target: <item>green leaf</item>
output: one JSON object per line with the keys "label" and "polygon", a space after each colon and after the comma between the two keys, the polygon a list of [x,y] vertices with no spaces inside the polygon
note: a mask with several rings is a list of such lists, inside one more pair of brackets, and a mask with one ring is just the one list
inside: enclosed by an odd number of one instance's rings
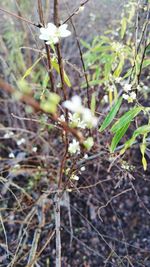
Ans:
{"label": "green leaf", "polygon": [[147,134],[148,133],[144,134],[142,144],[140,145],[140,149],[142,156],[142,162],[144,171],[148,170],[147,169],[147,162],[145,157],[146,145],[146,138]]}
{"label": "green leaf", "polygon": [[[57,72],[59,75],[60,73],[60,71],[59,64],[58,64],[56,59],[54,57],[51,62],[53,67]],[[68,76],[67,75],[65,71],[64,72],[64,78],[65,82],[69,88],[70,86],[71,88],[71,83]]]}
{"label": "green leaf", "polygon": [[90,107],[93,114],[95,113],[96,105],[96,95],[94,92],[92,95],[91,103]]}
{"label": "green leaf", "polygon": [[139,134],[144,135],[150,132],[150,124],[148,125],[144,125],[136,129],[133,134],[133,137],[137,138],[137,136],[141,135]]}
{"label": "green leaf", "polygon": [[112,121],[116,115],[121,105],[122,101],[122,97],[120,97],[115,103],[112,107],[110,111],[106,117],[99,130],[101,132],[109,126],[109,125]]}
{"label": "green leaf", "polygon": [[30,75],[33,69],[38,63],[42,58],[43,57],[41,57],[37,59],[32,66],[27,69],[24,75],[21,80],[23,80],[28,76]]}
{"label": "green leaf", "polygon": [[130,124],[131,123],[127,123],[127,124],[122,127],[122,128],[118,130],[112,140],[111,145],[111,152],[115,152],[114,151],[117,145],[122,138],[126,132]]}
{"label": "green leaf", "polygon": [[60,96],[55,93],[50,93],[47,99],[42,100],[40,104],[40,106],[45,112],[52,113],[52,114],[56,113],[57,109],[57,106],[60,100]]}
{"label": "green leaf", "polygon": [[127,25],[127,20],[124,16],[121,23],[122,24],[121,27],[121,38],[123,39],[124,36],[126,31]]}
{"label": "green leaf", "polygon": [[118,65],[115,71],[114,70],[114,75],[115,77],[119,77],[122,71],[124,64],[124,59],[122,56],[122,59],[121,57]]}
{"label": "green leaf", "polygon": [[121,129],[123,126],[131,122],[133,118],[137,116],[139,112],[144,108],[142,107],[136,107],[131,110],[127,112],[112,126],[111,131],[112,132],[114,133]]}
{"label": "green leaf", "polygon": [[143,61],[142,68],[144,68],[150,65],[150,59],[146,59]]}
{"label": "green leaf", "polygon": [[128,148],[132,146],[132,145],[135,141],[138,136],[140,135],[144,135],[144,136],[150,132],[150,125],[145,125],[143,126],[142,126],[136,129],[133,134],[131,138],[126,142],[125,141],[124,147],[121,151],[121,154],[123,154]]}
{"label": "green leaf", "polygon": [[81,39],[80,40],[81,44],[86,48],[90,50],[91,48],[91,47],[88,43]]}

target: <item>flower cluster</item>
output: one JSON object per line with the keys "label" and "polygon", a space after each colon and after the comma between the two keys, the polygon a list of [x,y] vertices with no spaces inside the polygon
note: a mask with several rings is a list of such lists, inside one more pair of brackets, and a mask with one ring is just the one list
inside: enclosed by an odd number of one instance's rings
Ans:
{"label": "flower cluster", "polygon": [[[80,97],[76,95],[72,97],[71,101],[69,100],[65,101],[63,104],[64,107],[69,110],[73,113],[73,121],[76,118],[78,121],[78,125],[80,122],[80,128],[86,128],[85,127],[89,128],[96,127],[98,122],[98,120],[92,113],[90,109],[86,108],[82,105],[82,102]],[[82,127],[81,126],[82,124]]]}
{"label": "flower cluster", "polygon": [[5,133],[3,137],[4,139],[8,139],[12,137],[14,134],[12,131],[8,131],[10,132]]}
{"label": "flower cluster", "polygon": [[[83,121],[81,119],[78,113],[75,113],[73,114],[69,112],[68,117],[70,127],[74,127],[72,128],[76,127],[78,128],[85,129],[86,127],[86,123]],[[63,115],[61,115],[60,118],[61,121],[65,121],[65,116]]]}
{"label": "flower cluster", "polygon": [[42,40],[46,41],[46,44],[56,44],[58,43],[60,38],[62,38],[67,37],[71,35],[71,32],[68,30],[67,29],[68,25],[66,24],[61,25],[60,27],[56,27],[53,23],[47,23],[49,24],[45,27],[41,27],[40,29],[40,33],[41,33],[39,37]]}
{"label": "flower cluster", "polygon": [[124,45],[118,42],[112,42],[112,45],[111,46],[113,50],[117,53],[123,53]]}
{"label": "flower cluster", "polygon": [[80,147],[79,142],[74,139],[73,139],[72,143],[69,144],[69,146],[68,150],[70,154],[73,154],[80,153]]}
{"label": "flower cluster", "polygon": [[135,99],[136,101],[136,93],[132,91],[132,85],[130,84],[125,84],[124,88],[124,92],[126,92],[122,95],[124,99],[128,101],[128,103],[132,103]]}

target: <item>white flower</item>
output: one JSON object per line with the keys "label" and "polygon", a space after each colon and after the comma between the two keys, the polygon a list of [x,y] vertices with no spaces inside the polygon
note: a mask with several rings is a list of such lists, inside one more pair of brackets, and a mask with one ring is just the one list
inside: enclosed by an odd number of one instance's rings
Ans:
{"label": "white flower", "polygon": [[68,192],[72,192],[72,190],[73,189],[69,188],[65,190]]}
{"label": "white flower", "polygon": [[25,143],[27,141],[23,138],[21,138],[21,139],[17,141],[17,145],[20,146],[20,145]]}
{"label": "white flower", "polygon": [[41,33],[39,37],[42,40],[46,41],[46,44],[56,44],[58,43],[60,38],[62,38],[67,37],[71,35],[71,32],[68,30],[67,29],[68,25],[66,24],[61,25],[60,27],[56,27],[53,23],[47,23],[49,24],[45,27],[40,28],[40,33]]}
{"label": "white flower", "polygon": [[82,102],[80,97],[76,95],[75,97],[74,95],[71,99],[71,100],[72,101],[68,100],[64,102],[63,101],[63,106],[67,109],[71,111],[71,112],[82,113],[84,108],[82,105]]}
{"label": "white flower", "polygon": [[75,180],[78,181],[79,180],[79,176],[78,176],[74,174],[72,174],[70,178],[71,180]]}
{"label": "white flower", "polygon": [[130,84],[125,84],[124,89],[124,91],[128,93],[130,90],[131,92],[132,86],[131,84]]}
{"label": "white flower", "polygon": [[14,169],[19,169],[21,167],[20,164],[15,164],[14,167]]}
{"label": "white flower", "polygon": [[7,139],[11,138],[14,134],[14,133],[10,131],[11,132],[4,133],[6,134],[2,137],[6,139]]}
{"label": "white flower", "polygon": [[117,77],[116,79],[115,77],[115,82],[118,83],[120,83],[122,79],[121,77]]}
{"label": "white flower", "polygon": [[65,118],[64,114],[62,114],[59,119],[60,121],[65,122]]}
{"label": "white flower", "polygon": [[118,42],[113,42],[112,45],[112,49],[116,52],[121,52],[124,47],[125,46]]}
{"label": "white flower", "polygon": [[93,137],[89,137],[84,141],[84,145],[87,150],[90,150],[94,144],[94,142]]}
{"label": "white flower", "polygon": [[114,85],[110,85],[109,88],[109,90],[110,92],[114,92],[115,88],[115,86]]}
{"label": "white flower", "polygon": [[86,108],[84,108],[82,115],[83,116],[83,120],[87,125],[89,128],[93,127],[97,127],[96,126],[98,122],[98,119],[93,115],[90,109]]}
{"label": "white flower", "polygon": [[33,152],[37,152],[37,147],[33,147],[32,150]]}
{"label": "white flower", "polygon": [[135,92],[131,92],[130,95],[130,97],[134,100],[136,100],[136,93]]}
{"label": "white flower", "polygon": [[85,154],[84,157],[84,159],[88,159],[88,154]]}
{"label": "white flower", "polygon": [[15,156],[12,152],[10,153],[9,154],[9,158],[15,158]]}
{"label": "white flower", "polygon": [[85,171],[86,170],[85,166],[83,166],[80,168],[81,171]]}
{"label": "white flower", "polygon": [[129,96],[128,94],[123,94],[122,97],[126,100],[128,100]]}
{"label": "white flower", "polygon": [[135,99],[136,101],[136,93],[135,92],[131,92],[128,94],[123,94],[122,96],[126,101],[127,99],[128,103],[132,103]]}
{"label": "white flower", "polygon": [[74,114],[69,113],[69,117],[70,123],[73,125],[71,126],[77,127],[83,129],[84,129],[88,126],[86,124],[83,120],[82,121],[78,113],[74,113]]}
{"label": "white flower", "polygon": [[80,147],[79,142],[74,139],[73,139],[72,143],[69,144],[69,146],[68,150],[70,153],[71,154],[80,153]]}
{"label": "white flower", "polygon": [[91,110],[82,106],[82,102],[80,97],[76,95],[71,98],[71,102],[70,100],[63,102],[63,106],[69,110],[74,113],[78,113],[75,116],[81,117],[80,122],[78,119],[78,126],[76,126],[84,129],[86,126],[87,128],[96,127],[97,123],[98,123],[98,119],[92,114]]}
{"label": "white flower", "polygon": [[109,102],[108,95],[104,95],[103,99],[105,103],[108,103]]}

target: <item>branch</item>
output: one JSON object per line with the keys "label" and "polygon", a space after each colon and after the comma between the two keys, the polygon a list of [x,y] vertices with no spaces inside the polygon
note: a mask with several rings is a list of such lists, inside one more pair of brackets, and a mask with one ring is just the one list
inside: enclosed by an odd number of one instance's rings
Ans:
{"label": "branch", "polygon": [[[35,111],[40,112],[51,115],[51,118],[53,121],[59,123],[59,124],[63,129],[65,132],[69,132],[73,134],[77,139],[81,145],[83,144],[84,140],[84,138],[81,132],[74,128],[70,128],[66,122],[60,121],[59,116],[56,114],[54,114],[52,115],[47,112],[41,108],[39,103],[32,97],[30,95],[26,95],[22,94],[19,100],[19,101],[23,102],[32,107]],[[15,89],[9,84],[2,79],[0,77],[0,88],[6,92],[11,94],[14,95],[18,92],[16,89]]]}
{"label": "branch", "polygon": [[9,15],[21,20],[36,27],[41,28],[41,25],[40,24],[36,24],[32,22],[27,19],[20,16],[16,14],[6,10],[0,7],[0,11],[1,11],[8,14]]}
{"label": "branch", "polygon": [[63,24],[67,23],[73,16],[77,14],[81,7],[82,7],[88,2],[90,1],[88,0],[84,1],[83,3],[81,3],[79,7],[75,9],[71,15],[61,24]]}

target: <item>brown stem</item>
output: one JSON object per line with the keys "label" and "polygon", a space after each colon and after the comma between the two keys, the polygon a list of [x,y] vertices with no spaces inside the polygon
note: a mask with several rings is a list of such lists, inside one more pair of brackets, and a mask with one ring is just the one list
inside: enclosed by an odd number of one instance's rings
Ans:
{"label": "brown stem", "polygon": [[[69,132],[75,136],[81,145],[83,144],[84,140],[84,138],[81,132],[74,128],[70,128],[67,123],[59,120],[59,116],[56,115],[58,114],[54,114],[50,116],[52,117],[51,118],[54,122],[59,123],[59,124],[65,132]],[[46,112],[42,109],[40,105],[34,98],[29,95],[21,95],[21,96],[18,100],[25,103],[33,108],[36,112],[40,112],[50,114]],[[11,94],[14,95],[18,93],[19,92],[15,89],[9,84],[2,79],[0,77],[0,88],[6,92]]]}
{"label": "brown stem", "polygon": [[[58,44],[56,44],[57,55],[58,57],[58,62],[60,73],[61,82],[63,94],[64,96],[64,100],[67,100],[67,90],[65,82],[64,73],[64,68],[62,56],[61,51],[61,47],[59,42]],[[68,151],[68,136],[66,131],[65,133],[64,139],[65,145],[65,151],[61,162],[59,178],[58,184],[58,188],[60,188],[62,183],[62,179],[64,170],[67,157]],[[58,0],[54,0],[54,21],[56,26],[58,27],[59,25],[59,15],[58,11],[59,7],[58,4]],[[66,120],[68,123],[68,112],[66,109],[65,118],[66,116]]]}
{"label": "brown stem", "polygon": [[6,10],[0,7],[0,11],[4,11],[3,12],[8,14],[9,15],[21,20],[36,27],[40,28],[42,26],[40,24],[36,24],[32,22],[27,19],[20,16],[16,14]]}
{"label": "brown stem", "polygon": [[[45,43],[46,52],[47,56],[47,60],[48,70],[49,78],[51,86],[51,91],[53,92],[55,91],[54,80],[53,74],[52,72],[52,68],[51,57],[49,45],[48,45]],[[44,16],[43,13],[42,4],[41,0],[38,0],[38,11],[41,24],[45,26]]]}

